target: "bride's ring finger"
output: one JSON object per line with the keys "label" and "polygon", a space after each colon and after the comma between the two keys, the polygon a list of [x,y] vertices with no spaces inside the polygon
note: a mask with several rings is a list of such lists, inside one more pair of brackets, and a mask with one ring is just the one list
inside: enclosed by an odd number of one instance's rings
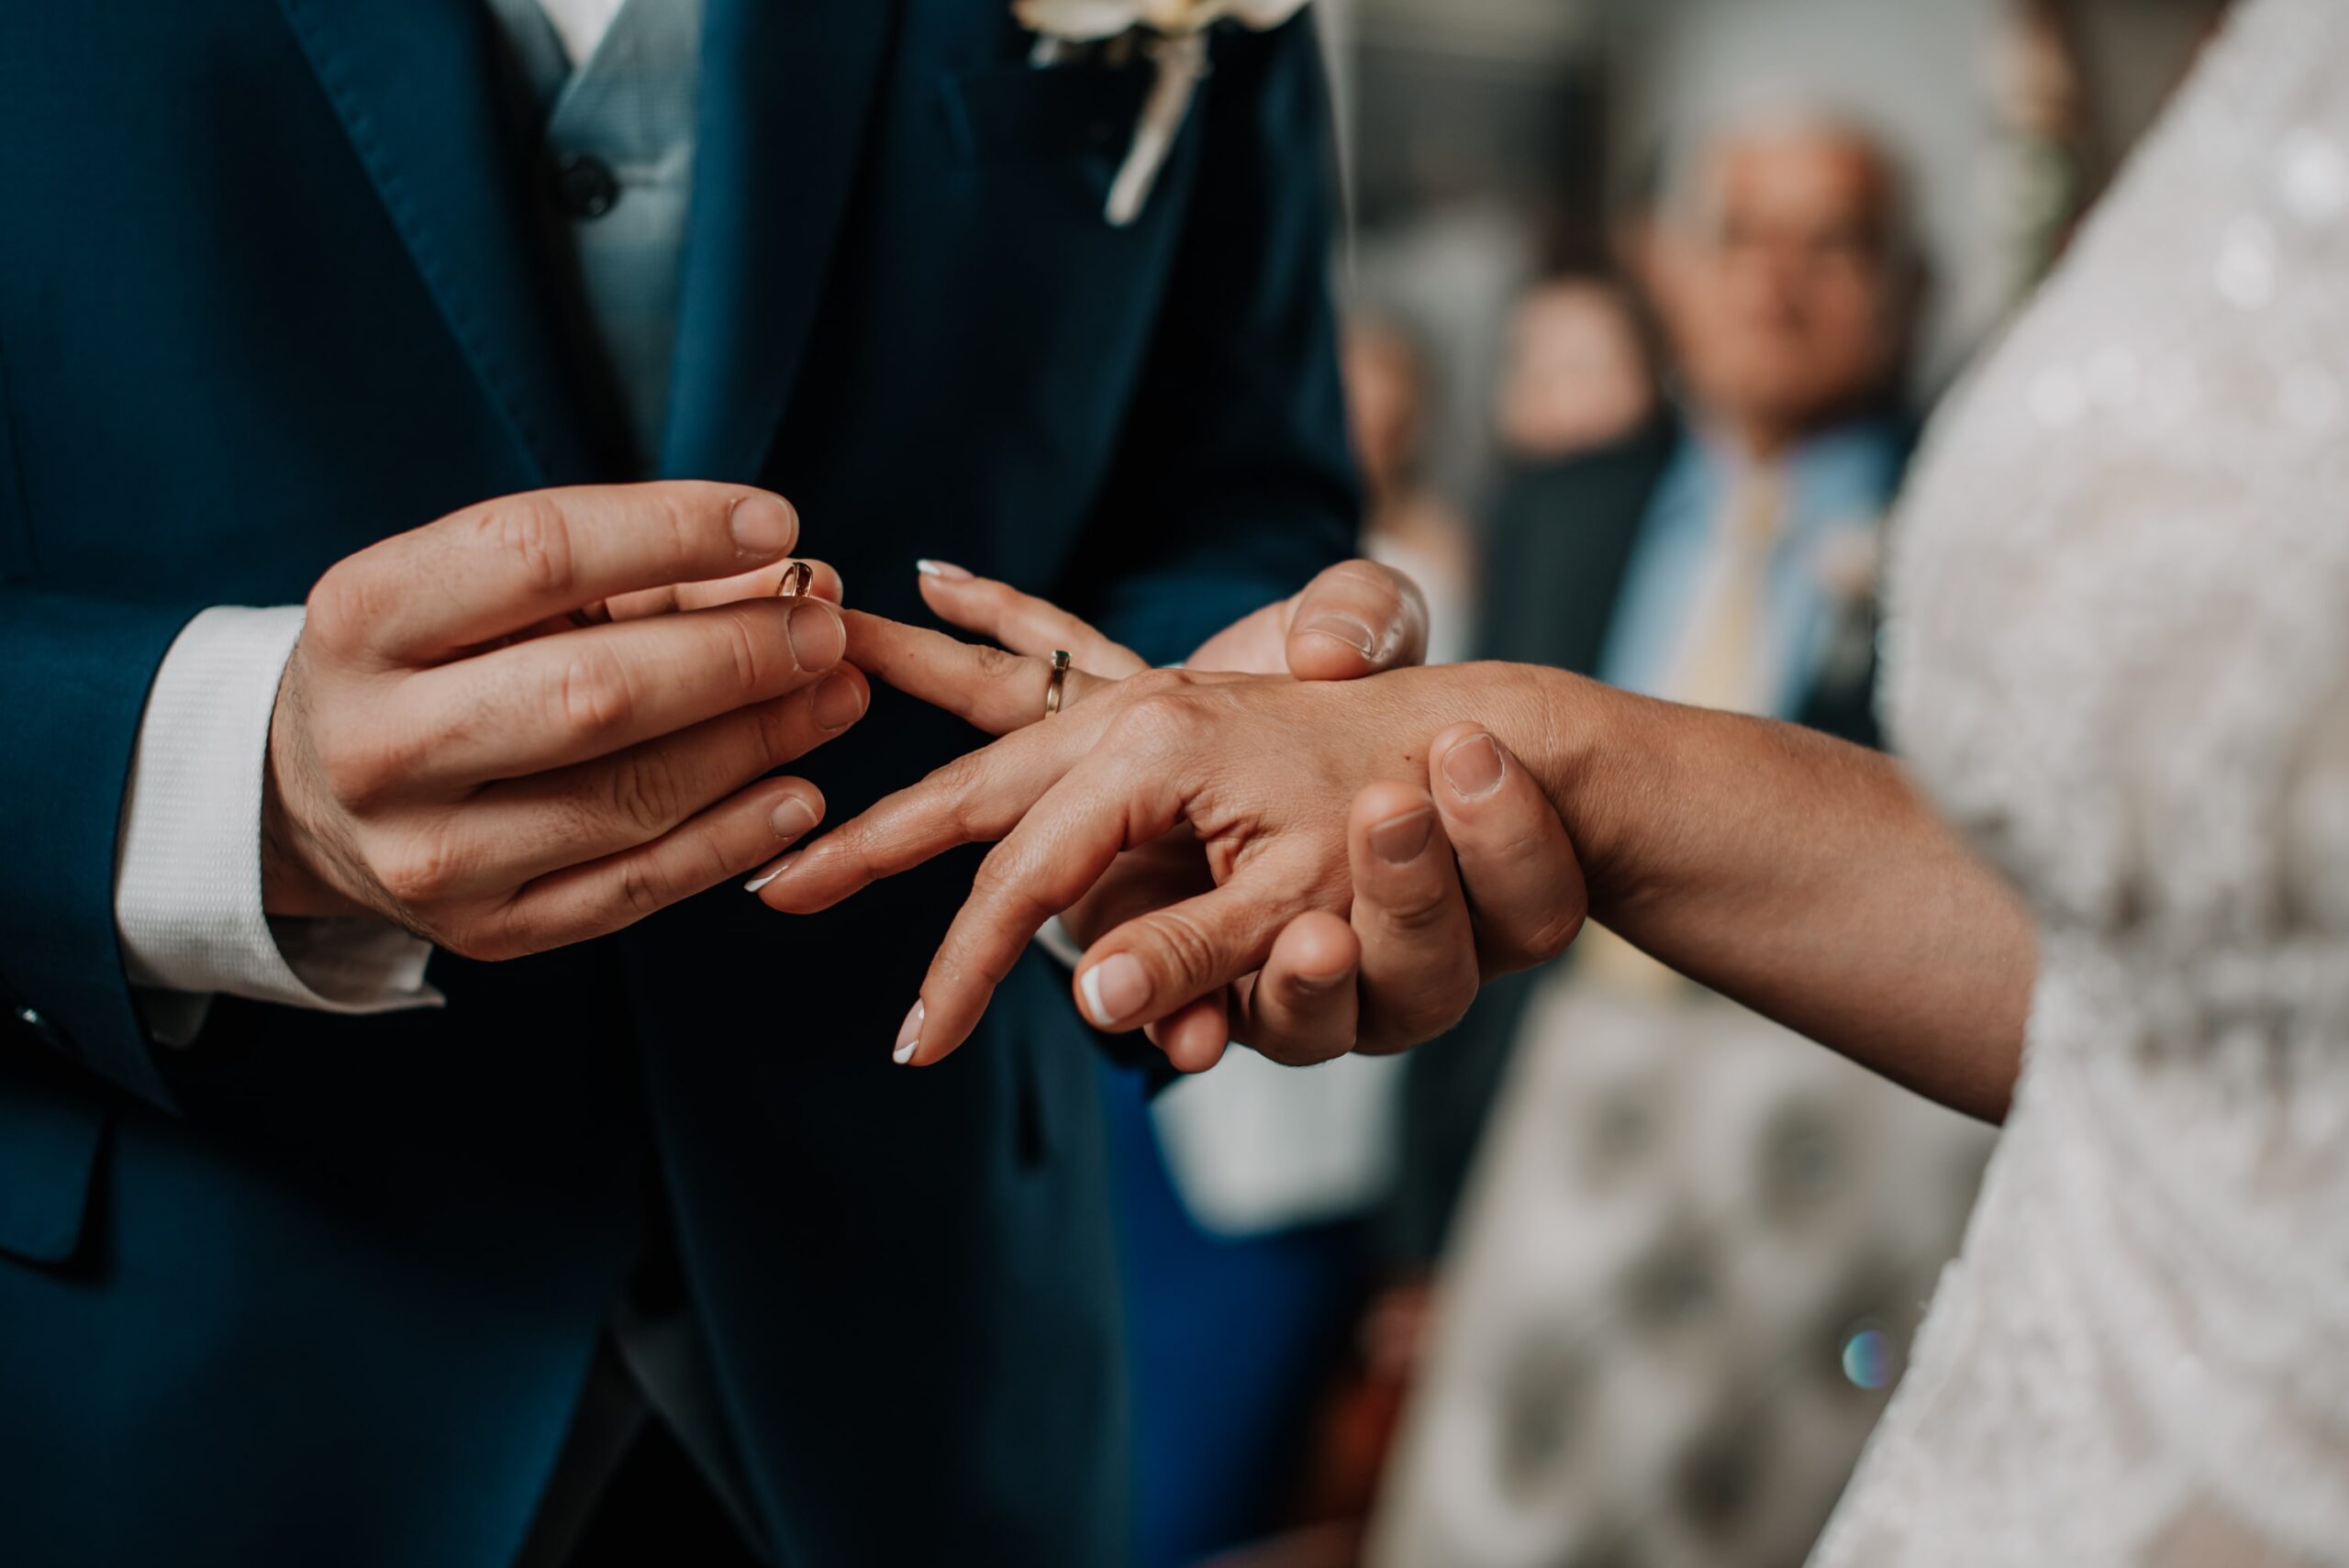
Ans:
{"label": "bride's ring finger", "polygon": [[963,642],[944,634],[906,625],[863,612],[842,611],[847,631],[845,661],[897,690],[951,712],[991,734],[1003,735],[1082,704],[1086,697],[1118,683],[1070,666],[1056,672],[1053,661]]}

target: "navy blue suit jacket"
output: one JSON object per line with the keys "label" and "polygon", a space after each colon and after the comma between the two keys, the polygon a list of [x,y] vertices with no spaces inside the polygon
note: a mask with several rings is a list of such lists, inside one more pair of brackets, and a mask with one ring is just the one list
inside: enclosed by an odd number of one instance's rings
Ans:
{"label": "navy blue suit jacket", "polygon": [[[484,496],[619,475],[548,234],[544,183],[483,0],[93,0],[0,9],[0,1560],[14,1564],[501,1564],[531,1521],[599,1327],[652,1231],[673,1237],[770,1539],[792,1565],[1115,1562],[1124,1551],[1114,1313],[1087,1036],[1048,967],[1018,974],[972,1045],[934,1071],[893,1069],[892,1035],[970,873],[967,857],[795,922],[726,887],[606,941],[496,967],[437,959],[447,1010],[352,1020],[228,1000],[185,1052],[150,1041],[125,982],[110,909],[120,795],[150,678],[177,630],[206,605],[294,603],[335,559]],[[1147,82],[1142,71],[1030,70],[1007,0],[709,0],[701,130],[665,473],[764,483],[791,496],[859,603],[915,617],[912,561],[934,553],[1052,595],[1163,661],[1343,553],[1353,516],[1324,275],[1330,215],[1324,100],[1310,29],[1229,35],[1141,221],[1111,229],[1100,205]],[[885,695],[852,738],[809,761],[839,818],[975,741],[968,730]]]}

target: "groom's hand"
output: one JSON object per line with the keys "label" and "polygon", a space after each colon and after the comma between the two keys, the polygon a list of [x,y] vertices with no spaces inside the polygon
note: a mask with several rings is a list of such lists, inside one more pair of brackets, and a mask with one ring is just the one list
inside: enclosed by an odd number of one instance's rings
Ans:
{"label": "groom's hand", "polygon": [[544,491],[487,502],[380,543],[335,565],[317,584],[273,715],[264,796],[263,903],[273,915],[378,914],[459,954],[494,960],[566,944],[624,927],[657,908],[758,866],[818,823],[824,802],[807,781],[763,777],[853,725],[869,700],[861,674],[840,663],[846,638],[838,609],[816,596],[743,595],[795,547],[798,520],[779,496],[734,485],[667,483]]}

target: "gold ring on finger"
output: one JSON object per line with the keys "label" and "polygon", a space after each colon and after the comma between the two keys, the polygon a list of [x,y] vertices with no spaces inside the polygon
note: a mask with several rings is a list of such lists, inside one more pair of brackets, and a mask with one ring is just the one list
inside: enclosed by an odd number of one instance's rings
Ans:
{"label": "gold ring on finger", "polygon": [[1066,679],[1072,657],[1068,651],[1061,650],[1052,653],[1050,676],[1044,698],[1043,716],[1048,718],[1059,713],[1062,707]]}

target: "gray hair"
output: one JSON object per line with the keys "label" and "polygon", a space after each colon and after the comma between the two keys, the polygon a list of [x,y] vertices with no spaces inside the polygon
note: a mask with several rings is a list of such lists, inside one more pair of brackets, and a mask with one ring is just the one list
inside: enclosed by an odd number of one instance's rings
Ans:
{"label": "gray hair", "polygon": [[1877,170],[1885,192],[1884,235],[1887,261],[1913,268],[1925,259],[1909,168],[1889,135],[1867,117],[1842,105],[1813,97],[1782,95],[1751,101],[1669,139],[1664,145],[1656,205],[1659,218],[1701,231],[1715,220],[1717,192],[1709,177],[1713,161],[1725,148],[1754,142],[1816,138],[1843,142],[1862,152]]}

